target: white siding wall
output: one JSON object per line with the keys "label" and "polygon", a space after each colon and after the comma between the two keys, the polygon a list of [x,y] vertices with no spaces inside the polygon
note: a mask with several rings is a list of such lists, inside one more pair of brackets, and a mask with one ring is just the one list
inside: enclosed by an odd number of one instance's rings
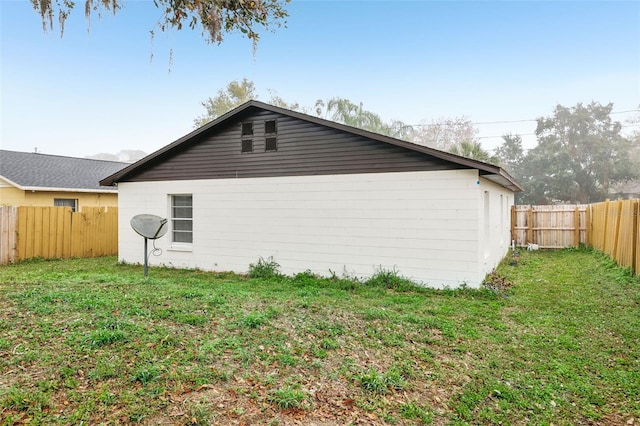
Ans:
{"label": "white siding wall", "polygon": [[[394,269],[404,276],[433,287],[456,286],[464,282],[473,287],[480,285],[486,265],[498,263],[503,246],[491,235],[491,255],[486,259],[477,254],[485,249],[480,244],[483,188],[491,188],[492,197],[497,197],[500,187],[482,179],[479,185],[477,170],[342,175],[130,183],[119,183],[119,258],[125,262],[143,263],[143,239],[131,230],[129,221],[135,214],[148,213],[169,217],[168,194],[193,194],[194,218],[194,243],[191,251],[172,250],[170,246],[170,233],[155,242],[164,251],[160,257],[151,256],[150,263],[222,271],[247,272],[250,263],[271,256],[281,265],[282,272],[289,274],[310,270],[326,276],[332,272],[360,277],[370,276],[381,268],[388,270]],[[504,247],[508,246],[508,236],[503,237]],[[497,226],[492,215],[491,228]]]}
{"label": "white siding wall", "polygon": [[[507,253],[510,245],[510,222],[511,218],[510,213],[511,207],[514,203],[514,193],[499,185],[498,185],[481,177],[478,187],[479,191],[480,216],[479,233],[480,244],[479,257],[479,263],[481,267],[478,278],[479,282],[498,265]],[[488,217],[485,215],[488,211]]]}

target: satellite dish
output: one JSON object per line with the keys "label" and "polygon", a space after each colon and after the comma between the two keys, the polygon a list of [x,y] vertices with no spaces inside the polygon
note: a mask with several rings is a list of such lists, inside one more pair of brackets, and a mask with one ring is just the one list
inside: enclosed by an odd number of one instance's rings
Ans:
{"label": "satellite dish", "polygon": [[[135,232],[144,237],[144,276],[148,276],[148,263],[149,253],[147,247],[148,238],[149,239],[155,240],[165,235],[168,229],[167,223],[167,219],[151,214],[139,214],[130,219],[130,223]],[[156,249],[154,247],[154,254]]]}
{"label": "satellite dish", "polygon": [[151,214],[140,214],[133,217],[130,221],[130,223],[135,232],[147,239],[157,239],[165,235],[168,229],[167,224],[167,219]]}

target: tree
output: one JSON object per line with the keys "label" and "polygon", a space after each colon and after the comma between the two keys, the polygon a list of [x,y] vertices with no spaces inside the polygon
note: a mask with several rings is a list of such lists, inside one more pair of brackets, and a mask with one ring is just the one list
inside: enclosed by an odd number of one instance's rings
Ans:
{"label": "tree", "polygon": [[[296,102],[290,103],[281,98],[275,91],[269,90],[270,98],[269,104],[294,111],[299,111],[310,114],[313,109],[317,116],[366,130],[398,138],[404,138],[408,136],[412,128],[397,120],[393,120],[387,123],[382,120],[379,115],[364,109],[362,103],[357,105],[347,99],[335,97],[325,101],[318,99],[313,108],[303,107]],[[195,127],[200,127],[232,109],[250,100],[259,98],[255,93],[255,84],[245,78],[241,81],[231,81],[224,90],[220,89],[215,97],[207,99],[200,104],[206,109],[206,113],[194,119]]]}
{"label": "tree", "polygon": [[424,120],[422,124],[412,131],[410,136],[410,140],[417,144],[447,151],[451,150],[453,146],[458,146],[463,142],[476,143],[477,139],[478,130],[467,117],[457,117],[453,118],[442,118],[427,124]]}
{"label": "tree", "polygon": [[613,104],[603,105],[593,102],[587,105],[579,103],[574,107],[568,108],[557,104],[552,116],[537,119],[536,135],[539,143],[534,149],[530,150],[523,162],[521,183],[525,186],[526,192],[523,200],[533,203],[555,203],[559,202],[586,203],[600,201],[610,196],[613,185],[633,178],[637,175],[630,158],[631,142],[621,135],[621,123],[611,119]]}
{"label": "tree", "polygon": [[492,163],[496,163],[497,159],[491,156],[487,151],[483,149],[480,142],[463,141],[458,144],[451,147],[449,151],[454,154],[468,158],[474,159],[480,161]]}
{"label": "tree", "polygon": [[503,136],[503,143],[496,149],[495,156],[501,167],[505,168],[511,174],[515,177],[520,171],[524,157],[524,152],[522,144],[522,139],[519,135],[507,134]]}
{"label": "tree", "polygon": [[315,105],[316,114],[330,120],[351,126],[397,138],[407,139],[411,135],[412,127],[398,120],[394,120],[385,123],[379,115],[370,111],[364,109],[362,102],[356,104],[345,98],[334,97],[326,101],[318,100]]}
{"label": "tree", "polygon": [[206,113],[194,119],[195,127],[200,127],[209,122],[242,104],[248,101],[256,98],[255,91],[255,87],[253,82],[244,78],[239,82],[236,80],[229,83],[225,89],[220,89],[215,97],[210,97],[200,103],[206,109]]}
{"label": "tree", "polygon": [[[260,28],[271,30],[284,24],[284,20],[288,15],[284,5],[291,0],[154,0],[154,4],[161,12],[161,16],[158,21],[155,28],[151,29],[152,36],[156,28],[165,31],[171,29],[181,30],[185,24],[192,29],[201,26],[203,35],[209,43],[222,43],[225,34],[238,31],[255,43],[259,40],[259,32]],[[43,30],[54,28],[54,16],[56,16],[60,27],[61,37],[64,33],[65,23],[72,10],[77,5],[71,0],[31,0],[32,5],[42,18]],[[125,0],[85,0],[84,7],[84,12],[87,19],[94,13],[110,12],[116,14],[123,4]]]}

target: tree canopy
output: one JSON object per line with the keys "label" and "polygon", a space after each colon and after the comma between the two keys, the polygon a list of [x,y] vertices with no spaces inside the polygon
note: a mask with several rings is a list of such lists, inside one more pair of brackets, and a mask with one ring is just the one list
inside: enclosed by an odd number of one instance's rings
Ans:
{"label": "tree canopy", "polygon": [[478,142],[477,139],[478,130],[468,117],[442,118],[428,122],[424,121],[412,131],[411,139],[414,143],[442,150],[449,151],[456,146],[460,146],[464,142],[472,144]]}
{"label": "tree canopy", "polygon": [[[155,6],[162,12],[155,28],[150,29],[152,34],[157,29],[164,31],[171,29],[181,30],[185,25],[192,29],[201,28],[203,36],[210,43],[221,43],[227,33],[240,32],[255,43],[259,40],[259,31],[264,30],[271,30],[286,23],[285,19],[288,15],[285,6],[290,0],[153,0]],[[32,5],[42,18],[43,29],[54,29],[54,17],[58,22],[62,36],[64,34],[65,22],[77,4],[71,0],[31,0]],[[116,14],[123,4],[125,0],[85,0],[84,7],[84,14],[88,20],[95,13],[109,12]]]}
{"label": "tree canopy", "polygon": [[568,203],[588,203],[600,201],[615,195],[614,185],[638,177],[638,165],[633,158],[633,142],[621,135],[621,123],[611,119],[613,104],[602,105],[596,102],[585,105],[579,103],[573,107],[556,106],[552,116],[538,118],[536,132],[538,144],[525,155],[522,150],[520,138],[507,136],[497,153],[503,163],[514,172],[514,176],[525,189],[525,193],[519,196],[518,202],[531,204]]}
{"label": "tree canopy", "polygon": [[[344,124],[402,139],[409,139],[413,128],[398,120],[393,120],[386,122],[377,114],[365,109],[362,103],[356,104],[347,99],[336,97],[326,100],[318,99],[312,108],[300,106],[297,102],[289,103],[279,96],[272,90],[268,90],[270,97],[269,103],[276,106],[290,110],[303,112]],[[194,120],[195,127],[199,127],[207,123],[250,100],[258,98],[253,82],[245,78],[240,81],[232,81],[224,89],[220,89],[214,97],[210,97],[201,102],[206,112]]]}

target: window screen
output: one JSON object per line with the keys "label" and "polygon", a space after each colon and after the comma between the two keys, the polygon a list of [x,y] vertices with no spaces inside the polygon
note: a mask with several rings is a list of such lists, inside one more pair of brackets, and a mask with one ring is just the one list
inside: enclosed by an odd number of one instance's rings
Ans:
{"label": "window screen", "polygon": [[77,212],[77,208],[78,200],[76,199],[54,199],[54,206],[56,206],[71,207],[73,212]]}
{"label": "window screen", "polygon": [[193,243],[193,218],[192,195],[171,195],[171,209],[172,231],[172,242],[177,243]]}

